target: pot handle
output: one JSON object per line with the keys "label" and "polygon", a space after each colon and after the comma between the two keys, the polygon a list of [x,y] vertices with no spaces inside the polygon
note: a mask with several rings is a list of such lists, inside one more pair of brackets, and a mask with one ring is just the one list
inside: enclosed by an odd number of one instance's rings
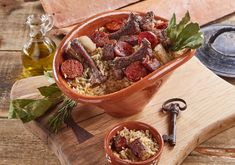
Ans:
{"label": "pot handle", "polygon": [[213,34],[211,35],[208,41],[207,46],[210,47],[208,48],[213,50],[220,54],[222,53],[220,52],[218,52],[212,45],[218,36],[226,32],[228,32],[235,31],[235,27],[225,27],[223,28],[222,28],[218,30]]}

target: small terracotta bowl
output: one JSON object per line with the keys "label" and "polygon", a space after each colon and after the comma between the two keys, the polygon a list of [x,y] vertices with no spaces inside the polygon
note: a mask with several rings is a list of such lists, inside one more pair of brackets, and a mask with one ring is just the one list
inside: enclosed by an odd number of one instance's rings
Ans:
{"label": "small terracotta bowl", "polygon": [[[120,19],[127,18],[131,11],[112,11],[97,15],[88,19],[81,23],[76,27],[63,39],[58,48],[55,54],[53,65],[53,71],[55,80],[58,86],[64,94],[73,99],[81,103],[86,103],[92,104],[101,108],[110,115],[118,117],[129,116],[137,113],[144,109],[145,106],[162,85],[165,81],[175,69],[186,62],[195,54],[195,50],[190,50],[185,53],[178,58],[171,61],[143,78],[139,81],[119,91],[105,95],[99,96],[92,96],[82,95],[77,92],[69,87],[65,80],[60,71],[60,67],[64,59],[64,53],[68,42],[77,37],[84,35],[88,35],[88,36],[94,32],[94,30],[104,25],[114,19]],[[138,12],[132,12],[142,15],[145,13]],[[159,19],[166,20],[165,19],[158,17],[155,18]]]}
{"label": "small terracotta bowl", "polygon": [[[127,122],[121,123],[117,125],[110,130],[105,137],[104,142],[104,147],[105,151],[106,161],[113,165],[155,165],[159,162],[162,151],[163,151],[164,143],[163,139],[160,133],[153,127],[145,123],[140,122],[136,121],[131,121]],[[134,162],[121,159],[114,155],[112,150],[110,147],[110,142],[115,135],[116,135],[118,131],[120,131],[125,127],[130,130],[136,129],[134,130],[144,130],[142,131],[149,130],[150,132],[150,133],[157,142],[159,146],[159,151],[152,157],[144,161],[142,161]]]}

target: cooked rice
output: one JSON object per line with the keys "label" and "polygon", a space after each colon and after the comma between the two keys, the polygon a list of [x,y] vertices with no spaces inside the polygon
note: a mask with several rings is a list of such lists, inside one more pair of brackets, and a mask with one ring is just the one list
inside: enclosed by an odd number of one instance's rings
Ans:
{"label": "cooked rice", "polygon": [[[127,142],[127,144],[129,144],[134,141],[134,140],[139,139],[144,146],[145,148],[145,153],[142,158],[142,160],[145,160],[153,156],[158,152],[159,148],[159,146],[156,140],[157,139],[154,139],[149,131],[149,130],[144,131],[142,130],[130,130],[125,127],[124,128],[124,129],[117,133],[119,135],[126,138]],[[129,148],[125,148],[118,153],[115,150],[114,153],[115,155],[122,159],[125,159],[133,161],[138,161],[138,159],[134,156]]]}
{"label": "cooked rice", "polygon": [[97,96],[104,95],[106,94],[115,92],[120,90],[132,84],[126,77],[121,80],[116,80],[112,72],[112,65],[108,63],[111,61],[105,61],[101,60],[102,56],[102,50],[101,48],[97,48],[91,55],[92,58],[103,75],[107,76],[107,80],[103,83],[96,86],[94,86],[90,83],[91,71],[91,70],[87,64],[83,65],[84,67],[84,71],[82,76],[78,77],[73,80],[68,80],[68,82],[69,86],[80,94],[85,95]]}

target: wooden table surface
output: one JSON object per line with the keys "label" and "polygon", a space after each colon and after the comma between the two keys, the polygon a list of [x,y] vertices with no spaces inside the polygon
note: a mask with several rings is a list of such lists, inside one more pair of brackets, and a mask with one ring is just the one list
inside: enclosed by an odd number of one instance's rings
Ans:
{"label": "wooden table surface", "polygon": [[[41,5],[38,1],[32,0],[34,2],[23,2],[23,0],[1,0],[0,3],[0,81],[0,155],[0,165],[13,164],[21,165],[32,164],[42,165],[47,164],[49,165],[54,164],[60,164],[55,155],[36,137],[27,131],[19,120],[11,120],[7,119],[7,116],[9,104],[9,94],[12,86],[21,71],[21,62],[20,57],[21,53],[21,49],[28,36],[28,30],[24,23],[28,15],[34,13],[44,13]],[[221,133],[205,142],[196,148],[187,158],[184,162],[183,165],[214,164],[235,164],[235,127]],[[231,14],[231,15],[216,21],[213,23],[226,23],[235,24],[235,14]],[[60,40],[58,37],[52,36],[53,40],[58,44]],[[235,79],[225,79],[229,82],[235,85]]]}

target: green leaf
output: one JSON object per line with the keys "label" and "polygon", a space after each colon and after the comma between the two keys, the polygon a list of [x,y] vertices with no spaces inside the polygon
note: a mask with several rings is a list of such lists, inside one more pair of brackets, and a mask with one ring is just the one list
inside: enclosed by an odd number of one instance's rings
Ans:
{"label": "green leaf", "polygon": [[37,89],[40,91],[40,92],[42,96],[49,97],[56,94],[61,94],[61,92],[57,85],[55,84],[53,84],[49,86],[44,86]]}
{"label": "green leaf", "polygon": [[168,24],[167,33],[168,36],[172,35],[170,34],[172,30],[171,30],[176,24],[176,17],[175,13],[174,13],[171,19]]}
{"label": "green leaf", "polygon": [[25,99],[17,99],[12,101],[10,110],[11,112],[10,118],[20,118],[24,123],[35,119],[41,116],[49,109],[62,100],[59,98],[56,99],[44,98],[42,99],[37,100]]}
{"label": "green leaf", "polygon": [[176,25],[177,36],[176,36],[177,38],[180,33],[181,33],[185,26],[190,20],[190,16],[188,10],[187,12],[180,22],[178,23],[180,24]]}
{"label": "green leaf", "polygon": [[186,40],[191,36],[195,34],[199,33],[200,28],[198,24],[196,23],[188,23],[190,24],[186,25],[184,29],[182,29],[182,30],[178,36],[177,39],[178,41],[182,40],[180,41],[184,41]]}
{"label": "green leaf", "polygon": [[19,118],[24,122],[28,122],[37,118],[43,115],[46,111],[55,106],[64,99],[64,96],[59,89],[56,84],[53,84],[49,86],[45,86],[38,88],[40,92],[44,97],[44,98],[36,100],[30,99],[20,99],[12,100],[10,105],[9,114],[9,118]]}
{"label": "green leaf", "polygon": [[17,100],[12,100],[10,103],[8,118],[10,119],[17,118],[17,116],[16,109],[20,107],[23,107],[30,103],[34,101],[35,100],[29,99],[15,99]]}
{"label": "green leaf", "polygon": [[200,46],[201,46],[202,42],[203,44],[204,38],[202,34],[202,33],[198,33],[190,37],[182,43],[182,47],[185,48],[190,48],[194,49]]}
{"label": "green leaf", "polygon": [[203,37],[201,32],[199,31],[200,29],[199,25],[196,23],[194,23],[190,22],[190,15],[188,11],[187,12],[180,22],[177,25],[176,23],[175,14],[173,14],[173,16],[171,20],[168,25],[167,32],[167,36],[170,40],[171,41],[171,45],[170,49],[173,51],[176,51],[181,50],[187,48],[194,49],[200,47],[203,42]]}
{"label": "green leaf", "polygon": [[176,17],[174,13],[173,16],[169,23],[167,30],[167,35],[171,37],[169,38],[173,39],[170,41],[174,42],[176,38],[177,34],[175,28],[176,30]]}

